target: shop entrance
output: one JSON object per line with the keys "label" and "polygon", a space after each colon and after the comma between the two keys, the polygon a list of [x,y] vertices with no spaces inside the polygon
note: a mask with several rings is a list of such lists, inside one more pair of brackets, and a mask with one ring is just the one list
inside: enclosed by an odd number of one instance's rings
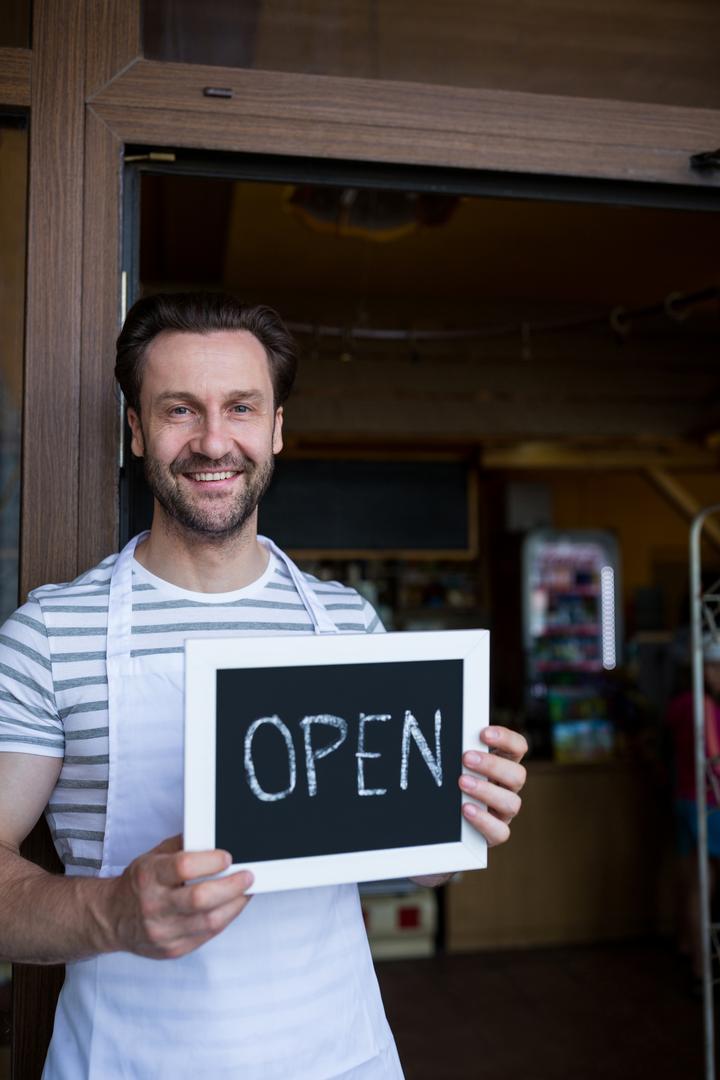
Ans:
{"label": "shop entrance", "polygon": [[[140,146],[127,154],[125,261],[128,299],[163,289],[224,289],[279,309],[302,347],[299,381],[286,410],[286,448],[276,468],[277,512],[269,493],[265,528],[311,573],[350,582],[376,604],[388,628],[404,630],[487,627],[493,634],[493,704],[495,721],[526,730],[531,741],[532,810],[486,880],[479,874],[449,886],[437,910],[428,898],[385,889],[366,894],[371,937],[378,957],[511,946],[570,945],[670,932],[673,845],[663,712],[683,677],[687,526],[681,506],[716,500],[720,422],[718,250],[720,246],[720,204],[714,192],[578,183],[311,161],[172,154],[164,163]],[[603,580],[573,580],[582,619],[547,586],[556,615],[543,623],[545,657],[533,651],[526,541],[537,528],[566,539],[574,532],[610,534],[616,544],[612,664],[589,665],[583,650],[591,621],[587,599]],[[149,524],[150,500],[137,464],[125,450],[121,480],[122,540]],[[356,483],[360,499],[383,492],[385,510],[362,540],[342,527],[341,494]],[[321,525],[309,540],[303,513],[317,494]],[[304,492],[297,513],[285,512],[291,491]],[[588,721],[604,720],[603,737],[588,737]],[[521,896],[515,886],[520,869],[533,888]],[[402,927],[392,905],[417,913]]]}

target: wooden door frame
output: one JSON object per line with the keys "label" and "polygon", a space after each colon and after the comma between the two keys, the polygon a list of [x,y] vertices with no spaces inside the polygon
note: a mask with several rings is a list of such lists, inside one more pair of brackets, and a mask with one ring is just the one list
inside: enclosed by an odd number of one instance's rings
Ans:
{"label": "wooden door frame", "polygon": [[[114,342],[120,323],[123,151],[126,144],[354,160],[709,188],[720,187],[720,175],[693,173],[689,155],[715,148],[720,141],[720,111],[543,95],[145,61],[141,51],[140,0],[34,0],[32,49],[0,49],[0,105],[31,108],[20,568],[22,598],[37,583],[69,579],[117,547],[118,403],[112,377]],[[51,1029],[57,980],[44,968],[20,968],[16,981],[13,1074],[16,1080],[32,1080],[40,1074]],[[40,829],[27,849],[41,861],[48,858],[47,837]],[[207,97],[208,86],[229,90],[229,98]]]}

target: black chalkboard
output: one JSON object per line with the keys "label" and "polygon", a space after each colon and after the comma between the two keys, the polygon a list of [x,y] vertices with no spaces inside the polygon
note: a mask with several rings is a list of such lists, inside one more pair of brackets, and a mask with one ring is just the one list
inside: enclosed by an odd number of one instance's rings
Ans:
{"label": "black chalkboard", "polygon": [[[357,551],[380,555],[384,552],[440,552],[457,555],[472,555],[475,549],[471,522],[471,470],[467,462],[327,459],[287,459],[281,455],[276,461],[274,478],[259,507],[259,529],[286,550],[322,552],[331,555]],[[131,457],[121,477],[121,542],[151,526],[154,501],[144,478],[142,461]]]}
{"label": "black chalkboard", "polygon": [[[216,742],[216,846],[231,851],[235,864],[459,841],[461,833],[461,795],[457,782],[460,774],[463,731],[463,663],[462,659],[264,668],[221,669],[217,671]],[[304,718],[330,715],[346,723],[344,739],[341,723],[303,722]],[[361,716],[389,715],[389,720],[361,720]],[[403,744],[407,769],[403,777]]]}
{"label": "black chalkboard", "polygon": [[440,551],[467,553],[472,549],[469,503],[469,465],[463,462],[434,461],[286,459],[277,459],[274,479],[261,504],[259,514],[260,531],[274,540],[285,549],[297,551]]}

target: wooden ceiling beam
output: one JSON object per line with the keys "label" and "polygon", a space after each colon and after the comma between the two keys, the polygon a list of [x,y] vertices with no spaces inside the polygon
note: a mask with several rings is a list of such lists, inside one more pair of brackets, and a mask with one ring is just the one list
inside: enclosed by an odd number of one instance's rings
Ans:
{"label": "wooden ceiling beam", "polygon": [[[646,469],[646,476],[655,489],[661,493],[670,504],[677,511],[690,523],[703,508],[699,502],[678,479],[661,469]],[[715,518],[710,517],[706,521],[704,527],[704,538],[711,542],[720,551],[720,522]]]}
{"label": "wooden ceiling beam", "polygon": [[625,470],[680,469],[711,471],[720,469],[720,455],[716,452],[677,440],[628,441],[603,439],[575,441],[571,439],[525,440],[510,441],[489,438],[463,439],[455,435],[426,437],[402,435],[390,436],[386,431],[375,437],[368,433],[328,432],[302,433],[292,431],[285,441],[286,451],[295,456],[312,456],[332,451],[360,457],[397,456],[415,455],[420,444],[429,457],[446,454],[456,458],[473,457],[485,470],[524,469]]}
{"label": "wooden ceiling beam", "polygon": [[680,442],[654,442],[648,445],[618,442],[614,443],[605,442],[595,445],[564,440],[524,441],[511,444],[484,447],[482,454],[482,464],[485,469],[620,469],[718,469],[718,454],[693,445]]}

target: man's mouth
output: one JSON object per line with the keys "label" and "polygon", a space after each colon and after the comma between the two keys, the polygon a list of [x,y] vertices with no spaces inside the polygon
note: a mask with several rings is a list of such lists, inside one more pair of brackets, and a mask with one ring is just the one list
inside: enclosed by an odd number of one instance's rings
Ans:
{"label": "man's mouth", "polygon": [[226,471],[183,473],[187,478],[196,482],[219,482],[233,478],[240,473],[237,471]]}

